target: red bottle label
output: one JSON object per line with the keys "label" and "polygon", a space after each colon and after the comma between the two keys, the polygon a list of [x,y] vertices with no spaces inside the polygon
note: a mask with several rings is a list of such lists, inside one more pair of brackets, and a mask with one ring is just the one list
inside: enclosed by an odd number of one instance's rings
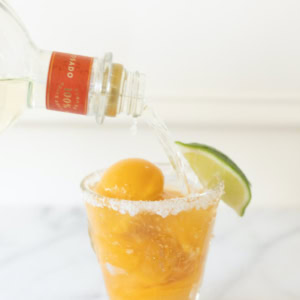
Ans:
{"label": "red bottle label", "polygon": [[89,57],[70,54],[57,52],[53,52],[51,57],[48,74],[46,97],[46,105],[47,109],[80,114],[87,114],[88,96],[91,72],[92,68],[93,58]]}

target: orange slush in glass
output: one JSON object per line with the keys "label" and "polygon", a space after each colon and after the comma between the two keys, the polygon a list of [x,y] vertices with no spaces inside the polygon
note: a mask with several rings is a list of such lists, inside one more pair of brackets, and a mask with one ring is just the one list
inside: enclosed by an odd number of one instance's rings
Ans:
{"label": "orange slush in glass", "polygon": [[119,162],[103,172],[96,172],[85,178],[82,184],[88,217],[90,238],[95,252],[102,269],[108,294],[111,300],[181,300],[196,299],[202,276],[217,207],[221,193],[218,189],[184,196],[174,188],[176,181],[176,176],[170,172],[171,167],[167,165],[162,166],[163,172],[156,166],[149,162],[141,159],[128,159]]}

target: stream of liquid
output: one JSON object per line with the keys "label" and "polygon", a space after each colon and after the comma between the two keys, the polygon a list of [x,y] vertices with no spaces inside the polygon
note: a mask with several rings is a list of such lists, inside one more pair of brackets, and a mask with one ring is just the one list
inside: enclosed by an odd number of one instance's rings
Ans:
{"label": "stream of liquid", "polygon": [[169,130],[165,123],[155,111],[152,107],[146,106],[143,115],[144,118],[148,124],[154,131],[156,136],[164,150],[176,174],[181,190],[182,194],[188,194],[191,192],[191,188],[189,184],[188,177],[190,178],[191,174],[190,170],[187,165],[184,158],[181,153],[177,150],[176,146]]}

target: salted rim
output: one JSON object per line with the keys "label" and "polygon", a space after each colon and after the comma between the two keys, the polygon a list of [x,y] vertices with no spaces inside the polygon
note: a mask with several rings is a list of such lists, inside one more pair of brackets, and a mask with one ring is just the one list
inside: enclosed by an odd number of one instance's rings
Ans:
{"label": "salted rim", "polygon": [[[194,208],[198,210],[201,209],[206,209],[210,206],[218,203],[224,192],[224,186],[223,182],[219,182],[213,189],[208,189],[200,193],[192,193],[187,196],[168,199],[151,201],[139,200],[128,200],[105,197],[96,193],[92,188],[96,182],[100,180],[104,170],[99,170],[88,175],[83,179],[80,185],[83,192],[83,200],[92,205],[98,207],[108,207],[122,214],[128,214],[132,216],[142,212],[156,214],[165,217],[169,215],[175,215],[182,211],[186,211]],[[162,166],[162,163],[157,165]]]}

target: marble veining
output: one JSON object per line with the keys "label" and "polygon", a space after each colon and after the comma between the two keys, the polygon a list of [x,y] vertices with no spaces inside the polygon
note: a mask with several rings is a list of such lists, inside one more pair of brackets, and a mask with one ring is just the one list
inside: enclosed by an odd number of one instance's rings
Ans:
{"label": "marble veining", "polygon": [[[107,299],[101,274],[96,258],[91,249],[87,232],[87,222],[83,207],[40,206],[8,207],[0,206],[0,300],[102,300]],[[277,209],[263,208],[250,209],[244,218],[238,217],[229,209],[221,204],[217,218],[214,237],[212,241],[203,285],[201,289],[201,299],[216,300],[300,300],[300,209],[286,208]]]}

